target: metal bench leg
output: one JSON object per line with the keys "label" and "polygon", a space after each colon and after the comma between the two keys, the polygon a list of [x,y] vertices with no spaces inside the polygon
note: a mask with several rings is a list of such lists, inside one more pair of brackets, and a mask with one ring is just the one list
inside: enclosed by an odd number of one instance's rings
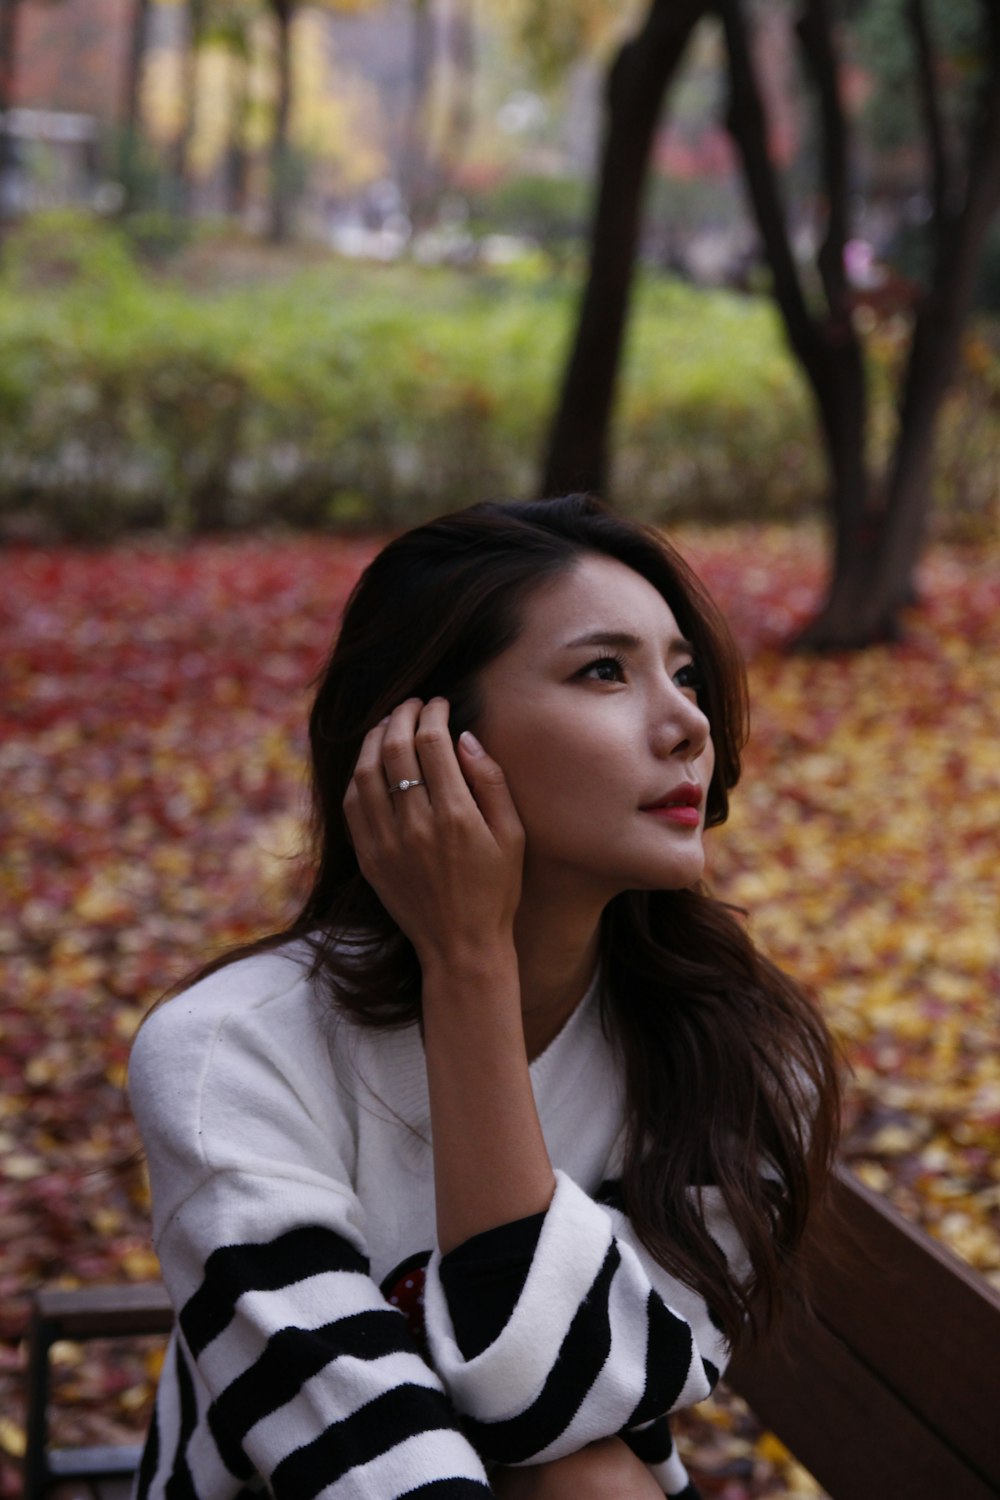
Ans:
{"label": "metal bench leg", "polygon": [[48,1408],[51,1346],[55,1341],[54,1329],[36,1308],[33,1312],[29,1329],[28,1350],[26,1446],[24,1464],[24,1500],[43,1500],[50,1477],[47,1457],[48,1435]]}

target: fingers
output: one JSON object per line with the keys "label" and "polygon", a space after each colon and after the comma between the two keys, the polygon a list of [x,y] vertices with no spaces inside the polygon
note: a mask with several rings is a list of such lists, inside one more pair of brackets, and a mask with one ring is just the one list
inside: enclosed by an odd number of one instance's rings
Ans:
{"label": "fingers", "polygon": [[422,707],[415,733],[415,743],[422,775],[426,783],[431,805],[439,814],[473,812],[473,802],[453,746],[448,725],[450,706],[446,699],[434,698]]}
{"label": "fingers", "polygon": [[[424,703],[415,698],[407,700],[365,737],[344,809],[356,844],[355,826],[384,843],[394,827],[422,825],[431,811],[436,815],[467,815],[477,809],[496,839],[504,843],[517,843],[524,835],[503,771],[468,730],[460,738],[456,752],[448,729],[449,703],[440,697]],[[390,789],[403,781],[422,781],[422,786],[392,793]]]}
{"label": "fingers", "polygon": [[385,721],[375,727],[366,735],[343,801],[344,814],[353,847],[362,867],[376,844],[384,844],[391,820],[391,810],[388,805],[381,750],[386,726]]}
{"label": "fingers", "polygon": [[499,842],[506,844],[523,843],[523,828],[501,767],[486,753],[478,739],[469,731],[464,731],[458,741],[458,754],[462,771],[483,817]]}
{"label": "fingers", "polygon": [[[428,783],[417,750],[417,725],[427,709],[421,700],[414,698],[405,701],[365,736],[344,801],[345,818],[357,853],[361,855],[362,847],[386,849],[390,846],[400,825],[411,826],[418,814],[428,815]],[[394,792],[390,789],[405,781],[423,784]],[[447,734],[447,704],[442,704],[444,711],[444,733]]]}
{"label": "fingers", "polygon": [[397,818],[410,820],[427,811],[428,803],[439,813],[472,810],[472,800],[455,753],[448,727],[450,706],[444,698],[435,698],[425,703],[413,698],[400,705],[389,718],[381,743],[381,755],[387,787],[397,786],[403,779],[423,781],[422,789],[410,789],[392,794],[392,807]]}
{"label": "fingers", "polygon": [[[411,698],[366,734],[344,802],[344,813],[361,874],[419,953],[434,954],[483,941],[483,934],[511,924],[520,894],[523,834],[501,770],[470,737],[456,753],[448,728],[449,704],[441,698],[425,704]],[[392,794],[390,788],[405,780],[421,784]]]}
{"label": "fingers", "polygon": [[[383,779],[387,789],[396,786],[403,780],[411,781],[424,779],[415,741],[416,730],[423,706],[420,699],[412,698],[399,705],[390,716],[384,727],[380,748]],[[414,798],[414,790],[396,794],[397,799]]]}

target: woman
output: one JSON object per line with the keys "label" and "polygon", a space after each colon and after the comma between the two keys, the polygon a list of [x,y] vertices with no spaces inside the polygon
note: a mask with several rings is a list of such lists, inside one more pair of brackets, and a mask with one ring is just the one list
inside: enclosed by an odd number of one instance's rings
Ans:
{"label": "woman", "polygon": [[812,1003],[754,949],[736,917],[702,888],[703,830],[724,820],[745,733],[744,675],[720,615],[680,558],[657,536],[577,496],[559,501],[473,508],[398,537],[372,562],[353,592],[311,716],[316,855],[314,884],[298,918],[284,931],[204,973],[199,983],[156,1011],[140,1033],[130,1070],[134,1105],[150,1159],[157,1249],[178,1315],[136,1493],[227,1498],[268,1488],[281,1500],[361,1500],[693,1495],[671,1440],[666,1415],[707,1396],[732,1350],[767,1327],[802,1280],[803,1240],[822,1198],[836,1135],[837,1090],[832,1043]]}

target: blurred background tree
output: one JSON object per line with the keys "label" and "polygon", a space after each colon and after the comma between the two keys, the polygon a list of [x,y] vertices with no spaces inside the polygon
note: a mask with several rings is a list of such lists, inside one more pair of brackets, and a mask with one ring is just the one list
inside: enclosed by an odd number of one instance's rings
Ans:
{"label": "blurred background tree", "polygon": [[135,209],[141,194],[139,170],[139,160],[143,142],[143,128],[140,97],[144,66],[149,39],[151,0],[131,0],[129,17],[125,75],[122,93],[122,114],[120,122],[122,207],[126,212]]}
{"label": "blurred background tree", "polygon": [[13,106],[17,49],[17,27],[20,10],[20,0],[0,0],[0,231],[9,211],[10,180],[12,173],[14,146],[13,137],[8,127],[8,112]]}
{"label": "blurred background tree", "polygon": [[[18,156],[17,133],[12,127],[14,122],[11,113],[17,102],[19,39],[23,5],[23,0],[0,0],[0,240],[7,220],[16,216],[18,208]],[[58,5],[59,0],[40,0],[42,4]]]}
{"label": "blurred background tree", "polygon": [[[544,451],[544,490],[590,487],[656,515],[813,514],[825,493],[831,540],[831,593],[807,643],[856,645],[894,632],[938,496],[943,524],[981,526],[998,513],[997,326],[988,311],[999,304],[997,5],[982,0],[566,0],[559,7],[528,0],[324,0],[0,0],[5,204],[15,217],[72,203],[120,226],[128,244],[174,286],[217,289],[212,312],[195,297],[171,315],[174,340],[195,341],[225,390],[199,490],[218,525],[277,511],[299,519],[401,513],[450,498],[452,482],[536,489]],[[123,445],[100,450],[114,505],[101,508],[104,528],[157,510],[127,497],[186,471],[203,441],[184,425],[212,423],[213,404],[175,403],[166,423],[158,364],[194,358],[189,348],[144,352],[113,425]],[[54,401],[16,430],[6,470],[0,453],[0,509],[72,490],[75,401],[102,409],[119,378],[111,300],[126,297],[119,273],[86,281],[109,311],[83,319],[90,340],[59,423]],[[339,301],[323,391],[276,379],[283,357],[271,344],[251,370],[222,326],[243,313],[221,293],[238,257],[242,275],[291,279],[323,261],[326,291],[298,283],[286,296]],[[26,393],[50,354],[40,325],[5,336],[27,352],[6,377],[10,410],[34,411]],[[405,347],[364,408],[357,369],[406,324]],[[121,265],[119,252],[63,227],[63,263]],[[771,298],[799,375],[758,321]],[[462,464],[438,447],[437,420],[465,432]],[[510,315],[483,346],[477,297]],[[319,408],[345,437],[323,468]],[[143,307],[159,329],[164,281],[143,283]],[[520,353],[521,384],[506,377],[523,325],[541,345]],[[154,464],[140,434],[152,429],[177,449]],[[136,281],[118,318],[139,328]],[[40,252],[30,226],[12,265]],[[350,324],[369,298],[383,319]],[[47,500],[49,517],[86,512]],[[267,243],[288,245],[264,269]],[[698,349],[678,344],[690,321]],[[307,317],[299,342],[319,336]]]}
{"label": "blurred background tree", "polygon": [[[834,541],[829,596],[800,644],[821,648],[859,646],[897,634],[899,611],[915,597],[915,572],[927,530],[937,418],[958,366],[962,331],[973,303],[979,268],[1000,197],[1000,9],[993,0],[968,0],[950,7],[939,32],[932,0],[884,0],[861,10],[857,29],[826,0],[805,0],[801,7],[762,7],[745,0],[654,0],[640,28],[620,47],[607,79],[608,120],[593,230],[590,272],[547,459],[546,486],[552,492],[584,487],[606,493],[608,433],[652,140],[666,91],[695,25],[708,17],[721,19],[727,50],[728,90],[727,122],[739,158],[786,336],[813,393],[829,471],[828,508]],[[883,31],[894,39],[864,82],[892,90],[912,108],[907,128],[898,105],[870,111],[878,124],[870,157],[876,162],[903,139],[911,155],[922,119],[926,182],[908,184],[927,226],[920,284],[895,273],[873,299],[860,264],[852,281],[851,258],[871,254],[855,228],[864,175],[851,154],[850,74],[857,81],[866,42]],[[814,254],[796,254],[784,142],[770,119],[764,77],[776,17],[796,38],[802,61],[800,87],[810,95],[816,177],[810,212]],[[912,327],[900,377],[896,433],[882,472],[872,473],[869,451],[870,410],[862,328],[875,300],[892,312],[909,311]]]}

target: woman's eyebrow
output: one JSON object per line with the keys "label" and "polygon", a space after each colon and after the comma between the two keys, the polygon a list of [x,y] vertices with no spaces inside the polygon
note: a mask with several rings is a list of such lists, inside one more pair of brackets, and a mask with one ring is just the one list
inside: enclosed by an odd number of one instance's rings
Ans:
{"label": "woman's eyebrow", "polygon": [[[644,643],[641,638],[629,632],[600,629],[575,638],[565,643],[563,649],[571,649],[598,646],[608,646],[620,649],[633,650],[641,648]],[[678,637],[670,640],[668,647],[670,654],[681,653],[693,654],[693,647],[691,641]]]}

